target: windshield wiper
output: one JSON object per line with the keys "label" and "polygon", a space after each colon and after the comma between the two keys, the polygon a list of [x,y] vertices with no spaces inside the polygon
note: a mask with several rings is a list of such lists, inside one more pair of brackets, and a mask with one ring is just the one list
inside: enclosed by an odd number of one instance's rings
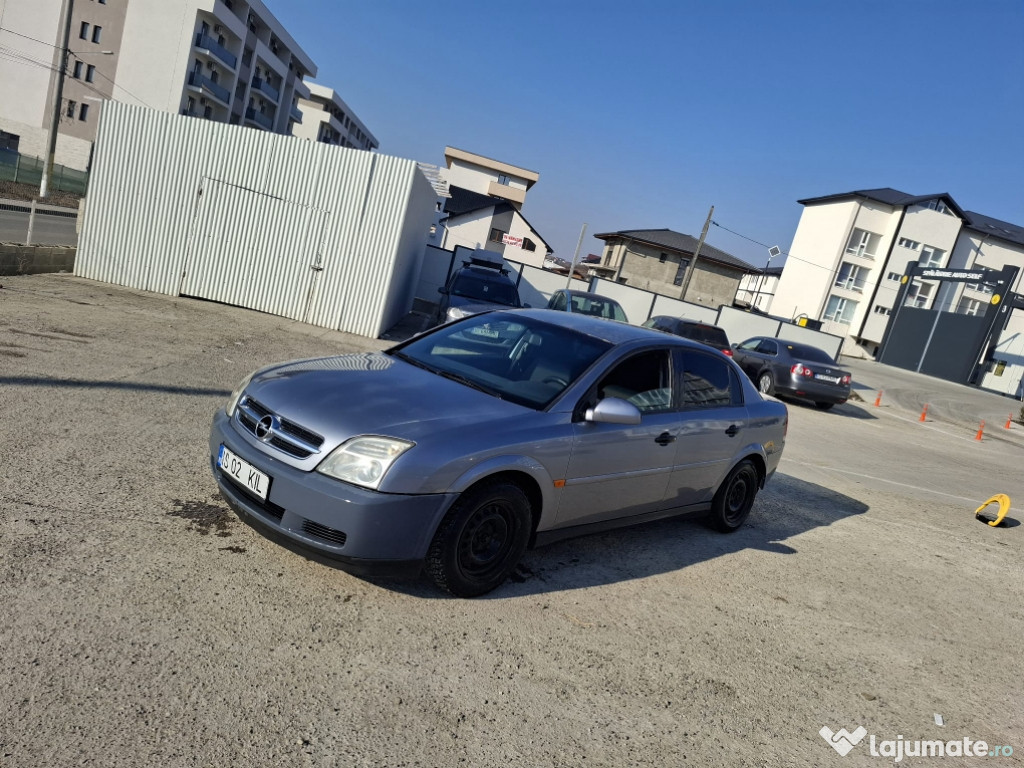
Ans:
{"label": "windshield wiper", "polygon": [[502,394],[497,390],[490,388],[462,375],[448,371],[437,369],[434,372],[443,377],[457,382],[503,400]]}
{"label": "windshield wiper", "polygon": [[393,356],[415,366],[434,373],[438,373],[437,369],[400,351],[385,350],[385,354]]}

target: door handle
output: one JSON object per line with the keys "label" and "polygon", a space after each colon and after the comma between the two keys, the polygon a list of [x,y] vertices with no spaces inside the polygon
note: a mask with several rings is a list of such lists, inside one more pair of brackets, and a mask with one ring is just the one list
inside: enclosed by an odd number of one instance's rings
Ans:
{"label": "door handle", "polygon": [[730,437],[734,437],[738,434],[740,430],[737,425],[733,424],[729,428],[725,430],[725,434],[726,434]]}
{"label": "door handle", "polygon": [[663,446],[665,446],[676,440],[675,436],[666,431],[662,433],[657,437],[655,438],[655,442]]}

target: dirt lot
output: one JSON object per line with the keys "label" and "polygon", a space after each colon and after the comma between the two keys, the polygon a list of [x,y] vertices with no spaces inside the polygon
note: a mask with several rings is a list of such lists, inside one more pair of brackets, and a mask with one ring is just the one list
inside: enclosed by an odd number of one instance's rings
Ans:
{"label": "dirt lot", "polygon": [[[1024,765],[1024,664],[1021,660],[1024,527],[991,528],[973,520],[973,509],[995,492],[1009,493],[1021,518],[1023,448],[1000,440],[974,441],[961,430],[859,402],[825,413],[795,405],[780,472],[759,497],[750,524],[733,536],[716,535],[696,520],[677,520],[566,542],[529,553],[518,578],[484,600],[447,599],[425,582],[375,585],[308,561],[260,537],[226,510],[210,474],[205,446],[211,415],[245,373],[270,361],[383,347],[384,343],[306,327],[275,317],[202,302],[151,295],[61,275],[0,280],[0,689],[0,767],[13,766],[843,766],[882,765],[893,757],[871,756],[868,736],[841,758],[818,732],[863,727],[878,740],[978,740],[1017,747],[1017,755],[989,758],[991,765]],[[910,758],[900,765],[970,765],[978,758]]]}

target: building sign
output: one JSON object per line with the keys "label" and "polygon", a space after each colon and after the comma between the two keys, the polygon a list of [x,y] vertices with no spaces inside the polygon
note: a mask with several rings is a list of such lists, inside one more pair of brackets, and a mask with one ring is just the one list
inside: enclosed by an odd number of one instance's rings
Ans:
{"label": "building sign", "polygon": [[507,245],[511,245],[519,247],[522,247],[523,243],[523,238],[514,236],[507,234],[502,234],[502,243]]}
{"label": "building sign", "polygon": [[986,271],[975,271],[948,269],[926,268],[919,272],[918,276],[924,278],[937,279],[949,281],[966,282],[983,282],[986,278]]}

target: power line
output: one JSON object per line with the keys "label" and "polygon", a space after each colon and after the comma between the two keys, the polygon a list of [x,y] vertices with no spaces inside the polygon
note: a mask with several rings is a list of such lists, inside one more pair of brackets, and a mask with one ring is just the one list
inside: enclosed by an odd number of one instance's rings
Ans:
{"label": "power line", "polygon": [[0,26],[0,30],[4,31],[22,38],[30,40],[52,48],[58,48],[57,45],[20,33],[12,29]]}

